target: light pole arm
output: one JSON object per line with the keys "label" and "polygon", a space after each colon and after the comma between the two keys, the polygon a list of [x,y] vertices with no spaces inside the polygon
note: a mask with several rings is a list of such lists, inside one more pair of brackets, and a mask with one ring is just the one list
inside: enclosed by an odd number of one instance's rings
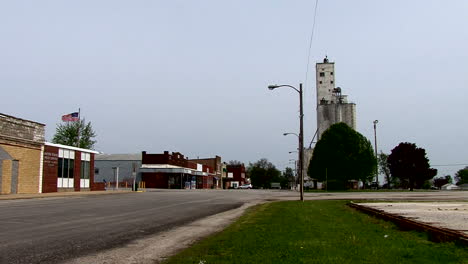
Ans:
{"label": "light pole arm", "polygon": [[283,133],[284,136],[290,135],[294,135],[299,138],[299,135],[295,133]]}
{"label": "light pole arm", "polygon": [[278,88],[284,87],[288,87],[293,89],[297,92],[300,93],[302,92],[293,86],[289,85],[271,85],[267,87],[271,90]]}

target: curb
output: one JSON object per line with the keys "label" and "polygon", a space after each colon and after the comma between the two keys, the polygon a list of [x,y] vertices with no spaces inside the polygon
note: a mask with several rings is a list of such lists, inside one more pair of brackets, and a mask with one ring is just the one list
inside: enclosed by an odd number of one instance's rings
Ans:
{"label": "curb", "polygon": [[388,213],[382,210],[372,208],[364,206],[352,202],[347,204],[348,206],[365,213],[376,217],[384,220],[393,222],[403,230],[415,230],[428,233],[430,241],[439,243],[442,242],[450,242],[454,241],[459,243],[465,246],[468,246],[468,236],[458,231],[446,228],[432,226],[428,224],[422,223],[399,215]]}
{"label": "curb", "polygon": [[84,192],[59,192],[53,193],[31,194],[12,194],[0,195],[0,201],[5,200],[9,200],[30,199],[53,198],[56,197],[72,197],[81,196],[102,195],[119,194],[132,193],[132,191],[88,191]]}

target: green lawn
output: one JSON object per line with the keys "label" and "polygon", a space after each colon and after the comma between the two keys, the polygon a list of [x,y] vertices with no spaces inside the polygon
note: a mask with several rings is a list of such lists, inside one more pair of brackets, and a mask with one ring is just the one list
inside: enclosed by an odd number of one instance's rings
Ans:
{"label": "green lawn", "polygon": [[222,232],[201,241],[192,247],[183,251],[171,258],[166,263],[194,263],[198,264],[225,263],[380,263],[468,263],[468,252],[467,248],[449,243],[433,243],[428,241],[425,233],[399,231],[394,224],[371,217],[347,207],[345,201],[309,201],[302,203],[298,201],[269,203],[257,206],[251,209],[236,222]]}

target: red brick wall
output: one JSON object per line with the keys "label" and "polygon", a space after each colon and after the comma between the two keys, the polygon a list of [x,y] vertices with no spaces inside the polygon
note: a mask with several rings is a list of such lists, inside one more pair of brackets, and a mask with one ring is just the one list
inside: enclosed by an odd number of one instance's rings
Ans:
{"label": "red brick wall", "polygon": [[213,188],[213,176],[198,176],[197,179],[197,188],[200,189],[209,189]]}
{"label": "red brick wall", "polygon": [[[193,169],[197,169],[197,164],[198,163],[187,160],[182,154],[178,152],[174,152],[170,154],[166,151],[162,154],[147,154],[144,150],[142,153],[142,164],[167,164],[181,167]],[[210,167],[210,172],[212,173],[213,172],[213,168]],[[207,171],[204,165],[204,170],[202,171],[206,172]]]}
{"label": "red brick wall", "polygon": [[144,150],[142,153],[142,164],[168,164],[169,159],[169,155],[168,153],[160,154],[147,154]]}
{"label": "red brick wall", "polygon": [[210,169],[210,173],[214,173],[216,172],[219,174],[221,174],[221,157],[217,156],[215,158],[197,159],[192,159],[188,161],[201,164],[208,166]]}
{"label": "red brick wall", "polygon": [[196,179],[197,180],[196,183],[196,188],[199,189],[203,189],[203,177],[201,176],[197,176]]}
{"label": "red brick wall", "polygon": [[197,168],[197,164],[192,162],[188,162],[187,164],[187,168],[193,169],[196,170]]}
{"label": "red brick wall", "polygon": [[74,190],[76,191],[80,191],[80,186],[81,168],[81,152],[79,151],[75,151],[74,168]]}
{"label": "red brick wall", "polygon": [[98,183],[91,182],[90,185],[90,190],[93,191],[101,191],[105,190],[105,183],[103,182],[96,182]]}
{"label": "red brick wall", "polygon": [[244,165],[228,165],[227,167],[227,171],[233,173],[233,177],[232,181],[239,181],[240,186],[241,185],[245,183],[245,178],[242,178],[242,174],[243,172],[245,176],[245,169]]}
{"label": "red brick wall", "polygon": [[94,182],[94,173],[95,173],[94,169],[95,155],[94,153],[90,153],[90,190],[96,189],[98,190],[102,187],[98,186],[92,186],[97,183]]}
{"label": "red brick wall", "polygon": [[57,192],[57,184],[58,162],[58,148],[50,146],[44,146],[43,166],[42,193]]}
{"label": "red brick wall", "polygon": [[[189,168],[194,165],[192,164],[188,164],[191,163],[187,161],[183,155],[177,152],[170,154],[166,151],[162,154],[147,154],[144,150],[142,153],[142,164],[166,164],[183,167]],[[195,168],[196,170],[196,166],[195,164]]]}
{"label": "red brick wall", "polygon": [[142,173],[142,181],[144,181],[146,186],[146,188],[168,188],[168,180],[167,176],[161,173]]}

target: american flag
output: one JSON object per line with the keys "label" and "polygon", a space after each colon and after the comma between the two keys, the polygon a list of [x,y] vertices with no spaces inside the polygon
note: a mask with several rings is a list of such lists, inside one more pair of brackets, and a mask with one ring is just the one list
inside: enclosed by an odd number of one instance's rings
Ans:
{"label": "american flag", "polygon": [[74,122],[79,120],[79,114],[78,112],[75,112],[65,115],[62,116],[62,121],[69,122],[67,121],[71,121]]}

